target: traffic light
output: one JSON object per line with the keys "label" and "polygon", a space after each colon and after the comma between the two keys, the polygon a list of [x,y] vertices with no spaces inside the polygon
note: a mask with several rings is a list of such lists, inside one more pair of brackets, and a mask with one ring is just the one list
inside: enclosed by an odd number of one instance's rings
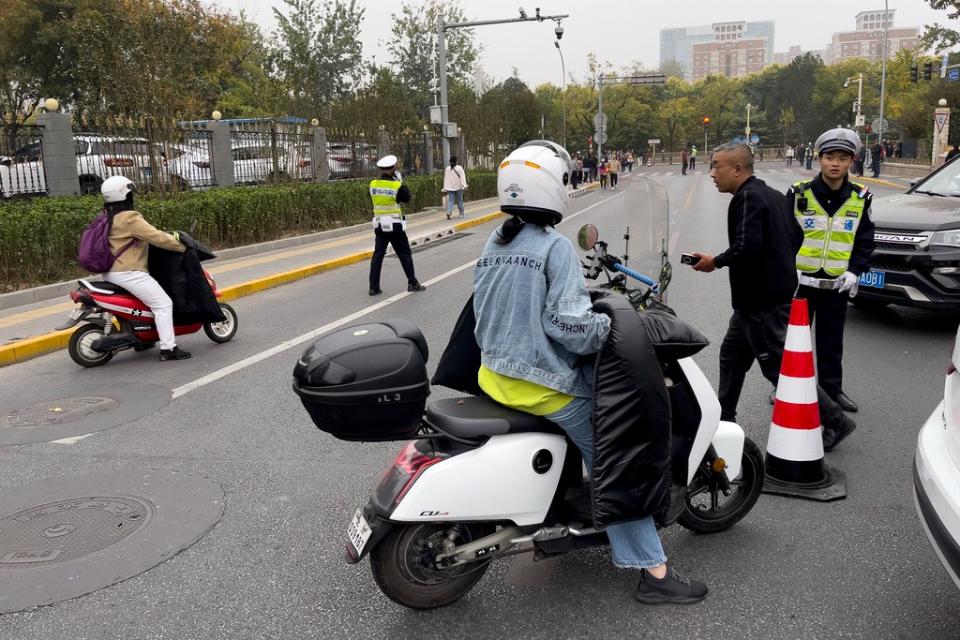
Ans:
{"label": "traffic light", "polygon": [[704,116],[702,120],[704,126],[708,126],[710,124],[711,118],[708,116]]}
{"label": "traffic light", "polygon": [[923,74],[924,80],[931,81],[932,73],[932,62],[925,62],[923,69]]}
{"label": "traffic light", "polygon": [[912,65],[910,69],[910,79],[911,83],[918,83],[918,65]]}

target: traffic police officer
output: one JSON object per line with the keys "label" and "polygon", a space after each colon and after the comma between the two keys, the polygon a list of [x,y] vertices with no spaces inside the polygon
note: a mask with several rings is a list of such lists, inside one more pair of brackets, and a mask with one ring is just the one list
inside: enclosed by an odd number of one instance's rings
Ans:
{"label": "traffic police officer", "polygon": [[843,334],[848,300],[856,295],[860,275],[870,269],[870,257],[874,248],[874,226],[869,215],[871,196],[865,185],[849,181],[848,174],[861,146],[859,135],[851,129],[835,128],[824,133],[815,142],[821,171],[813,180],[797,182],[787,193],[789,203],[804,233],[804,240],[796,261],[799,278],[798,296],[808,299],[811,321],[815,323],[815,331],[818,380],[821,387],[846,411],[855,412],[859,407],[842,389]]}
{"label": "traffic police officer", "polygon": [[410,189],[402,181],[400,174],[396,170],[397,156],[388,154],[376,163],[382,173],[380,177],[371,181],[369,191],[372,200],[374,216],[372,220],[375,234],[375,249],[370,263],[369,286],[369,295],[373,296],[381,293],[380,280],[382,265],[388,244],[392,246],[402,266],[408,281],[408,291],[421,291],[426,288],[419,283],[415,275],[411,249],[405,232],[407,222],[399,204],[411,201]]}

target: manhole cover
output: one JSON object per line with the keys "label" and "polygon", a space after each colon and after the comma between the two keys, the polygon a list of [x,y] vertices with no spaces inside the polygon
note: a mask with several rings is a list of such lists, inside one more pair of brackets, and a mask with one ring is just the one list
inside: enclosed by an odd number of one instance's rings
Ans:
{"label": "manhole cover", "polygon": [[28,569],[41,565],[48,566],[76,559],[106,548],[137,532],[149,522],[154,507],[144,500],[129,495],[118,495],[107,497],[88,497],[41,504],[0,519],[0,566],[7,570]]}
{"label": "manhole cover", "polygon": [[96,412],[109,410],[120,406],[120,402],[114,398],[106,397],[85,397],[76,396],[67,398],[43,401],[5,413],[0,418],[0,425],[13,428],[26,427],[39,427],[67,423]]}
{"label": "manhole cover", "polygon": [[176,556],[192,545],[217,523],[224,512],[224,493],[216,482],[191,474],[149,469],[130,469],[50,479],[21,487],[0,491],[0,615],[80,596],[121,582]]}

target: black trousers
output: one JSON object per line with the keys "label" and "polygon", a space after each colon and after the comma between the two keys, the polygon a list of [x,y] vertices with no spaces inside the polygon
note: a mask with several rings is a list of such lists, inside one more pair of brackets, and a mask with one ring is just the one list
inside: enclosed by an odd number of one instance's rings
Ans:
{"label": "black trousers", "polygon": [[618,180],[618,173],[614,172],[609,173],[610,185],[612,188],[617,186]]}
{"label": "black trousers", "polygon": [[384,232],[379,228],[375,228],[375,248],[370,264],[369,289],[379,289],[382,265],[388,244],[392,246],[403,268],[409,284],[416,284],[417,280],[415,274],[411,250],[407,236],[400,224],[395,224],[393,232]]}
{"label": "black trousers", "polygon": [[691,170],[695,170],[696,162],[696,157],[691,156],[689,159],[689,169]]}
{"label": "black trousers", "polygon": [[[759,364],[763,376],[775,387],[778,382],[791,305],[785,304],[754,312],[734,311],[720,350],[720,366],[719,399],[721,407],[721,420],[735,421],[737,405],[747,373],[755,361]],[[835,428],[843,416],[843,411],[819,385],[817,391],[821,420],[825,428]]]}
{"label": "black trousers", "polygon": [[842,381],[843,375],[842,366],[844,329],[848,303],[848,295],[835,290],[820,290],[805,286],[800,286],[797,296],[807,299],[811,322],[813,326],[816,350],[817,372],[819,383],[831,397],[837,396],[842,390]]}

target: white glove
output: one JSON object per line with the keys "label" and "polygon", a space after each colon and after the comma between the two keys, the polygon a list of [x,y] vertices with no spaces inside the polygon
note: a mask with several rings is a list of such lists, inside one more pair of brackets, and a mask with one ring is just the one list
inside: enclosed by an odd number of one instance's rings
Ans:
{"label": "white glove", "polygon": [[858,289],[858,276],[846,270],[838,279],[840,283],[839,288],[839,293],[848,292],[850,299],[856,296]]}
{"label": "white glove", "polygon": [[395,171],[394,174],[395,179],[398,181],[402,182],[403,178],[402,179],[402,175],[399,171]]}

